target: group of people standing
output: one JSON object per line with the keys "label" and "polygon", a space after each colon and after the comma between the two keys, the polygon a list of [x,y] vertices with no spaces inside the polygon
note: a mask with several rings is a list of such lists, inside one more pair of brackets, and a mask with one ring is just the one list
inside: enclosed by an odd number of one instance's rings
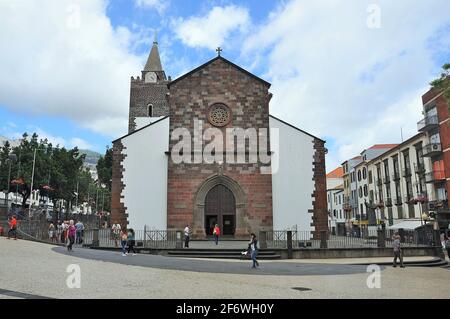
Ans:
{"label": "group of people standing", "polygon": [[49,239],[55,243],[66,244],[68,251],[73,251],[73,243],[81,244],[83,243],[84,233],[84,224],[79,220],[76,224],[73,219],[68,221],[58,221],[55,227],[54,223],[50,223],[48,231]]}
{"label": "group of people standing", "polygon": [[135,238],[135,233],[134,229],[130,228],[128,229],[122,228],[120,224],[116,222],[112,225],[111,230],[113,238],[115,242],[115,246],[118,247],[119,240],[120,242],[122,250],[122,256],[128,256],[131,252],[134,257],[137,254],[135,248],[136,243]]}
{"label": "group of people standing", "polygon": [[52,223],[50,223],[48,231],[49,239],[54,243],[66,244],[68,251],[73,251],[73,243],[82,244],[84,240],[84,224],[79,220],[76,224],[73,219],[68,221],[57,221],[56,226]]}

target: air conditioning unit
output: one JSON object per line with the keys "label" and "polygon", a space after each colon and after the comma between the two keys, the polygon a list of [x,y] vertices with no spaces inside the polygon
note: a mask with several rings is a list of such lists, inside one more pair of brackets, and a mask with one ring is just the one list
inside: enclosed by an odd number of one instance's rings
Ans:
{"label": "air conditioning unit", "polygon": [[437,207],[436,203],[432,202],[430,202],[428,206],[428,207],[430,211],[438,209],[437,208]]}
{"label": "air conditioning unit", "polygon": [[438,150],[438,145],[436,144],[433,145],[433,150]]}

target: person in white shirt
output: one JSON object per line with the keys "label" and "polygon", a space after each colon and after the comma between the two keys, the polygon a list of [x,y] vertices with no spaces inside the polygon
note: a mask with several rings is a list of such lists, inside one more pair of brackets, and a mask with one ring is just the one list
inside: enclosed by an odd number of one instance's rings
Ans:
{"label": "person in white shirt", "polygon": [[184,230],[185,244],[185,248],[189,248],[190,232],[189,225],[186,225],[185,229]]}
{"label": "person in white shirt", "polygon": [[117,222],[113,224],[112,229],[114,239],[115,243],[115,247],[118,247],[118,242],[120,238],[121,226]]}

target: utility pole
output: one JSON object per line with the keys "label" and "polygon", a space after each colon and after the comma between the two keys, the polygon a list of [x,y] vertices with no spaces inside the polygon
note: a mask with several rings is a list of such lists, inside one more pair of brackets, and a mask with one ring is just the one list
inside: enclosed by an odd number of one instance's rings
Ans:
{"label": "utility pole", "polygon": [[98,213],[98,190],[99,190],[97,186],[96,202],[96,213]]}
{"label": "utility pole", "polygon": [[105,190],[102,189],[102,213],[104,210],[104,196]]}
{"label": "utility pole", "polygon": [[90,202],[90,184],[88,181],[88,197],[87,201],[88,205],[87,208],[87,212],[85,213],[90,214],[90,207],[91,209]]}
{"label": "utility pole", "polygon": [[35,148],[34,153],[33,161],[32,176],[31,186],[30,193],[30,198],[29,213],[30,218],[31,216],[32,198],[31,198],[33,191],[34,178],[35,166],[36,154],[37,148]]}
{"label": "utility pole", "polygon": [[76,205],[75,205],[77,213],[78,213],[78,206],[79,190],[79,182],[77,179],[77,183],[76,196]]}

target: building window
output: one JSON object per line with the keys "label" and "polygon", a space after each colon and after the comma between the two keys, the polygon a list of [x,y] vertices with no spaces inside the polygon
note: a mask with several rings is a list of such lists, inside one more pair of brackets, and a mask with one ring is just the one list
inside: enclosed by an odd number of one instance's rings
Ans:
{"label": "building window", "polygon": [[367,185],[364,185],[364,196],[367,197],[368,195],[368,190]]}
{"label": "building window", "polygon": [[153,117],[153,106],[152,104],[148,104],[147,108],[148,116],[149,117]]}
{"label": "building window", "polygon": [[362,174],[363,176],[364,181],[367,177],[367,172],[366,168],[363,168]]}
{"label": "building window", "polygon": [[373,178],[372,171],[369,171],[369,184],[372,184],[373,180]]}
{"label": "building window", "polygon": [[362,187],[359,187],[359,192],[358,190],[359,194],[359,196],[361,199],[363,194],[362,191]]}
{"label": "building window", "polygon": [[358,181],[361,181],[361,170],[358,170]]}

